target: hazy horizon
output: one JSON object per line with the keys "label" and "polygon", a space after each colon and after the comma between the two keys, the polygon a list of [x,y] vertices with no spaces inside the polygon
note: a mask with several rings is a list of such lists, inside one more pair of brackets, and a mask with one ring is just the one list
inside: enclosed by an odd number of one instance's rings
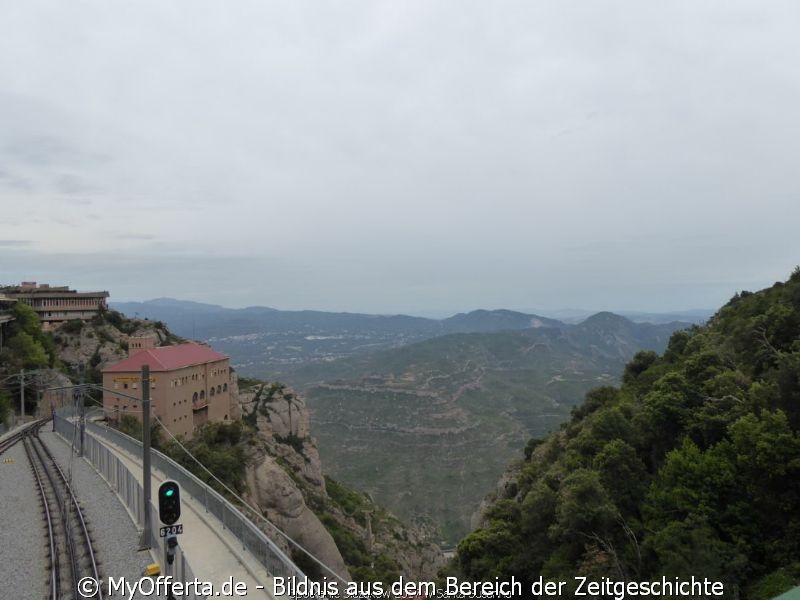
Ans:
{"label": "hazy horizon", "polygon": [[441,313],[459,309],[593,306],[619,311],[671,312],[688,307],[718,307],[738,291],[759,289],[786,278],[800,259],[800,185],[794,165],[800,127],[800,76],[793,63],[800,50],[796,27],[800,6],[787,0],[769,3],[679,1],[655,5],[626,0],[610,5],[584,3],[365,1],[329,5],[246,1],[224,5],[202,2],[111,4],[98,0],[69,4],[52,0],[0,5],[0,278],[6,285],[28,280],[110,291],[114,300],[168,296],[225,305],[381,313]]}
{"label": "hazy horizon", "polygon": [[661,311],[645,311],[622,309],[607,307],[596,309],[566,307],[560,308],[511,308],[503,306],[477,306],[468,308],[445,310],[403,310],[391,312],[369,312],[349,310],[337,311],[320,308],[307,308],[303,307],[285,308],[260,304],[248,304],[240,306],[233,306],[217,303],[212,301],[204,302],[182,298],[168,297],[157,297],[141,300],[133,300],[109,298],[109,305],[121,304],[157,302],[165,300],[180,302],[196,302],[200,304],[234,310],[258,308],[264,308],[285,311],[301,311],[310,310],[324,312],[360,313],[364,314],[386,316],[400,315],[420,317],[434,319],[441,319],[478,310],[494,311],[499,310],[504,310],[564,320],[579,319],[601,312],[611,312],[619,314],[635,315],[666,315],[677,314],[688,315],[704,313],[712,313],[719,307],[711,308],[692,308]]}

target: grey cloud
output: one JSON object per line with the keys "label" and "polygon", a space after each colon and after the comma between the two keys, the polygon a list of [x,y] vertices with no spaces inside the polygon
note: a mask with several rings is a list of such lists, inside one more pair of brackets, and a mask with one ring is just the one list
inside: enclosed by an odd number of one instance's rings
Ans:
{"label": "grey cloud", "polygon": [[80,227],[80,221],[76,219],[69,219],[57,217],[53,217],[48,220],[43,222],[47,223],[48,222],[72,228]]}
{"label": "grey cloud", "polygon": [[0,168],[0,186],[19,192],[32,192],[35,188],[34,180],[30,177],[26,177],[19,174],[15,174],[7,170]]}
{"label": "grey cloud", "polygon": [[60,162],[71,155],[69,148],[64,142],[53,137],[41,135],[42,136],[32,136],[7,143],[2,147],[2,152],[5,156],[18,162],[32,165],[36,167],[49,166],[55,163]]}
{"label": "grey cloud", "polygon": [[104,281],[117,297],[175,296],[228,303],[383,311],[425,309],[596,305],[636,309],[714,306],[730,297],[734,284],[754,288],[785,276],[800,255],[800,182],[795,174],[800,124],[800,78],[791,60],[800,53],[796,3],[785,0],[764,4],[678,1],[656,5],[627,0],[610,7],[586,2],[365,1],[320,5],[265,2],[213,10],[182,0],[171,10],[155,0],[141,0],[122,19],[98,0],[72,5],[44,0],[40,3],[6,3],[0,10],[0,199],[18,211],[2,215],[38,246],[60,234],[59,221],[81,226],[81,257],[18,253],[20,278],[45,280],[40,270],[96,287]]}
{"label": "grey cloud", "polygon": [[65,164],[89,164],[96,165],[107,161],[109,157],[101,153],[92,152],[66,140],[52,135],[28,135],[18,137],[9,141],[0,148],[0,154],[4,155],[5,159],[35,167],[50,167]]}
{"label": "grey cloud", "polygon": [[148,234],[122,233],[111,233],[110,236],[118,239],[125,240],[148,241],[157,239],[156,235]]}
{"label": "grey cloud", "polygon": [[[89,184],[85,178],[74,174],[64,173],[54,177],[52,183],[53,187],[58,193],[69,196],[98,191],[96,186]],[[86,205],[91,203],[90,200],[78,198],[68,200],[74,204],[79,204]]]}

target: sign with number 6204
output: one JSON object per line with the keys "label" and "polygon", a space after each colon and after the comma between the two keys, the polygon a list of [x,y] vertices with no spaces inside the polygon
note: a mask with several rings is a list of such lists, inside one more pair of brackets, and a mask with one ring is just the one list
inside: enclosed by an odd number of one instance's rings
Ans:
{"label": "sign with number 6204", "polygon": [[165,537],[169,535],[175,535],[183,533],[183,524],[175,524],[173,525],[160,527],[159,532],[160,537]]}

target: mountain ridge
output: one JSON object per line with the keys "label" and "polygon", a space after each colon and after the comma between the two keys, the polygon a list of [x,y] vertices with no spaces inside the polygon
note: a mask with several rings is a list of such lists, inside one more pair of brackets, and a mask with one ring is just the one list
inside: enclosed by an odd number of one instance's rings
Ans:
{"label": "mountain ridge", "polygon": [[548,580],[572,582],[577,572],[591,580],[646,581],[682,579],[699,575],[724,586],[725,596],[753,600],[770,600],[800,582],[800,539],[797,535],[800,483],[800,266],[787,280],[757,292],[739,292],[703,326],[673,333],[663,353],[639,352],[623,367],[621,386],[605,386],[588,392],[561,429],[542,438],[534,436],[497,485],[493,500],[485,505],[479,527],[460,542],[451,573],[472,580],[515,577],[525,585],[536,575]]}
{"label": "mountain ridge", "polygon": [[606,327],[564,326],[508,331],[449,334],[374,353],[298,368],[286,380],[305,392],[318,445],[327,467],[335,477],[365,490],[402,517],[441,524],[444,541],[451,542],[468,529],[472,514],[514,453],[529,437],[543,435],[568,418],[570,408],[592,387],[613,384],[626,361],[640,349],[663,349],[672,332],[687,324],[659,326],[637,324],[618,316]]}
{"label": "mountain ridge", "polygon": [[169,323],[171,329],[181,336],[210,342],[221,351],[235,357],[238,366],[244,374],[273,379],[285,378],[293,371],[309,364],[322,363],[364,353],[393,348],[447,334],[570,327],[569,323],[537,314],[501,309],[478,309],[439,319],[401,315],[377,315],[303,310],[286,311],[265,307],[250,307],[242,309],[230,309],[216,305],[162,298],[138,303],[111,303],[113,307],[127,314]]}

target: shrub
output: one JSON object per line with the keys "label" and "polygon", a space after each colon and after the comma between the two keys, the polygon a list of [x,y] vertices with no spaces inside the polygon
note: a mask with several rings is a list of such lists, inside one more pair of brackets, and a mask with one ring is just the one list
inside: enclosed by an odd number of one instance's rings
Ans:
{"label": "shrub", "polygon": [[59,329],[61,331],[68,334],[77,335],[81,333],[85,324],[82,320],[78,319],[74,319],[62,323]]}

